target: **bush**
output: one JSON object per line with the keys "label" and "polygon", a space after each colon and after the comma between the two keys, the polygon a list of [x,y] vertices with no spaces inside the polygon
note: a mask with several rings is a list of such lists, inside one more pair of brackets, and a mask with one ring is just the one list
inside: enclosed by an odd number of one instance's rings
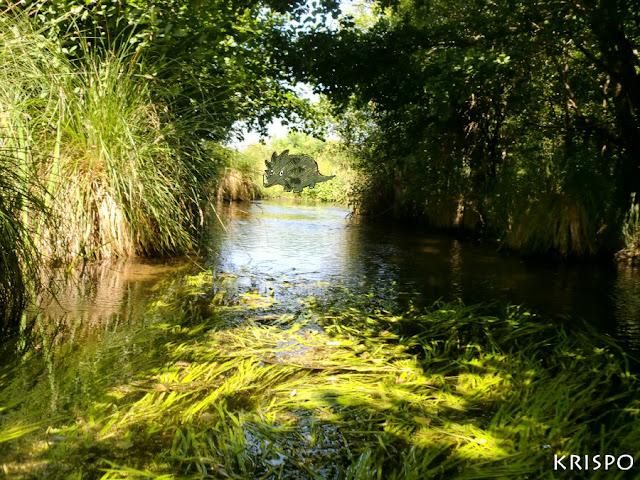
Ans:
{"label": "bush", "polygon": [[[253,176],[261,191],[261,197],[278,197],[297,198],[344,204],[349,204],[349,192],[354,179],[354,173],[350,167],[350,161],[347,153],[341,143],[334,141],[324,141],[296,132],[290,132],[285,139],[273,139],[269,145],[254,144],[246,148],[236,162],[244,163],[243,171]],[[265,160],[269,159],[274,151],[280,153],[285,150],[289,150],[291,154],[307,154],[314,158],[318,164],[320,173],[325,176],[336,175],[333,179],[326,182],[319,183],[312,189],[306,188],[300,193],[286,192],[279,186],[264,188],[262,178],[265,168]]]}
{"label": "bush", "polygon": [[72,63],[59,45],[34,29],[26,19],[4,18],[0,37],[0,44],[4,53],[0,55],[0,102],[8,106],[4,125],[6,146],[18,152],[16,170],[21,172],[27,185],[43,184],[45,189],[43,200],[52,213],[53,224],[41,215],[25,215],[26,229],[34,233],[34,244],[53,261],[71,262],[81,259],[97,259],[135,255],[163,255],[193,250],[196,246],[198,226],[202,224],[202,206],[206,198],[204,187],[215,172],[215,164],[206,159],[198,139],[191,133],[197,130],[198,115],[193,112],[171,113],[171,97],[152,73],[169,66],[150,63],[126,46],[116,52],[79,40],[83,54]]}

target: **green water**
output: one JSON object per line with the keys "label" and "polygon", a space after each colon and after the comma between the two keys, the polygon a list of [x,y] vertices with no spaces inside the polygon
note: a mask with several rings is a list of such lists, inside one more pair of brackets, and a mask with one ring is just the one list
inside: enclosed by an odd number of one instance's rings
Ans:
{"label": "green water", "polygon": [[556,263],[522,258],[497,251],[495,247],[433,234],[419,227],[386,222],[361,222],[348,216],[348,210],[339,207],[270,202],[254,202],[250,204],[227,204],[220,214],[226,219],[226,232],[218,231],[219,241],[208,265],[219,271],[244,272],[243,287],[258,286],[265,278],[276,277],[289,284],[323,282],[350,287],[353,291],[382,290],[394,283],[398,291],[418,293],[420,303],[427,305],[438,299],[461,299],[466,303],[522,304],[546,317],[561,321],[569,317],[582,318],[599,330],[611,334],[632,350],[640,348],[640,277],[638,270],[615,262]]}

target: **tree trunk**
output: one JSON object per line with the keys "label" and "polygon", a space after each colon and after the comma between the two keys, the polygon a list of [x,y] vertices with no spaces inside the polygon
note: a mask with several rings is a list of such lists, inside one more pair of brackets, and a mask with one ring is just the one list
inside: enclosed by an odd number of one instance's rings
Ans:
{"label": "tree trunk", "polygon": [[624,30],[623,17],[628,14],[622,2],[611,0],[584,0],[585,11],[589,13],[589,24],[597,40],[601,56],[600,63],[614,82],[613,102],[617,126],[626,152],[621,160],[619,174],[619,200],[621,206],[627,207],[631,193],[640,191],[640,131],[638,119],[640,112],[640,77],[636,72],[636,66],[640,62]]}

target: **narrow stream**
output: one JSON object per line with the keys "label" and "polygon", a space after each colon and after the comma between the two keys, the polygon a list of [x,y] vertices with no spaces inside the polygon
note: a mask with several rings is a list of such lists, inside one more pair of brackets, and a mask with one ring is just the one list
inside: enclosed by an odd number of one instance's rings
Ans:
{"label": "narrow stream", "polygon": [[303,282],[323,282],[345,286],[356,292],[383,290],[395,282],[396,291],[418,294],[418,303],[428,305],[439,299],[450,300],[461,299],[466,303],[521,304],[544,316],[560,321],[570,318],[582,318],[599,330],[615,336],[630,350],[640,349],[640,272],[628,266],[615,263],[558,263],[520,258],[514,255],[498,252],[493,248],[430,233],[418,227],[392,223],[372,223],[350,218],[348,209],[332,206],[306,205],[268,201],[259,201],[248,204],[224,204],[219,213],[225,224],[225,230],[216,227],[217,243],[209,263],[218,271],[242,272],[249,287],[259,285],[261,280],[267,279],[296,284]]}
{"label": "narrow stream", "polygon": [[[310,301],[346,311],[356,295],[368,305],[394,308],[409,301],[424,307],[440,300],[496,305],[521,304],[548,319],[567,323],[579,317],[619,340],[624,348],[636,356],[640,349],[640,276],[636,270],[615,264],[558,264],[527,260],[467,241],[461,241],[405,225],[363,222],[349,217],[348,209],[332,206],[260,201],[247,204],[224,204],[217,210],[221,220],[211,227],[211,252],[203,259],[178,258],[165,261],[138,260],[91,267],[57,291],[57,295],[26,311],[19,329],[0,346],[0,472],[27,472],[15,478],[50,478],[28,474],[51,472],[55,479],[60,465],[49,463],[48,450],[54,451],[57,443],[74,445],[76,460],[90,464],[93,453],[77,446],[82,444],[57,433],[58,427],[69,436],[69,419],[91,417],[85,408],[116,403],[125,394],[127,399],[165,388],[158,380],[158,372],[190,366],[181,356],[179,362],[170,354],[182,343],[199,349],[201,337],[185,337],[191,329],[197,333],[211,318],[220,320],[218,333],[224,338],[226,328],[244,327],[265,333],[273,326],[283,335],[273,346],[276,352],[264,360],[266,366],[313,354],[288,336],[287,329],[301,323],[310,338],[323,333],[309,309]],[[138,457],[128,436],[104,447],[105,458]],[[140,459],[150,446],[140,442]],[[175,317],[164,316],[170,303]],[[274,458],[272,465],[283,465],[282,458]],[[216,337],[206,333],[207,342]],[[341,443],[334,439],[331,448]]]}
{"label": "narrow stream", "polygon": [[386,222],[373,223],[351,218],[345,207],[277,201],[221,204],[217,212],[221,221],[212,226],[210,252],[205,259],[138,260],[88,268],[85,275],[72,281],[54,297],[41,303],[41,308],[29,311],[27,317],[37,315],[42,328],[56,329],[56,336],[73,337],[72,342],[96,340],[117,331],[124,332],[142,317],[152,299],[167,283],[162,281],[188,272],[197,273],[203,266],[218,274],[236,274],[235,293],[254,291],[273,295],[281,313],[289,313],[300,306],[299,299],[309,295],[320,297],[339,306],[340,298],[334,291],[373,295],[394,302],[409,300],[420,306],[428,306],[439,300],[489,304],[498,307],[516,303],[554,321],[563,322],[581,319],[618,339],[626,350],[640,352],[640,271],[618,263],[557,263],[521,258],[476,243],[431,233],[419,227]]}

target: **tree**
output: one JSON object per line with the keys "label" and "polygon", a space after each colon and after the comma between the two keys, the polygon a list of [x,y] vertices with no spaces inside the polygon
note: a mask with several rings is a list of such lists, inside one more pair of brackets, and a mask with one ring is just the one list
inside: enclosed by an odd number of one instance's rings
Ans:
{"label": "tree", "polygon": [[[629,207],[630,194],[640,186],[638,119],[640,91],[638,81],[639,6],[626,0],[503,2],[444,0],[386,0],[373,4],[378,14],[375,25],[363,29],[344,17],[338,30],[312,31],[296,40],[298,54],[288,60],[298,79],[311,81],[331,99],[339,112],[349,108],[368,113],[377,130],[367,140],[365,167],[383,180],[372,181],[372,187],[397,205],[396,213],[436,217],[446,210],[447,221],[433,222],[442,226],[471,225],[504,236],[516,246],[542,251],[555,250],[565,254],[596,250],[596,232],[618,232],[617,222]],[[543,220],[551,214],[563,219],[553,226]],[[381,188],[380,183],[395,184],[395,188]]]}
{"label": "tree", "polygon": [[[41,23],[50,27],[51,34],[60,36],[70,56],[79,55],[84,49],[78,47],[79,42],[86,42],[94,48],[112,50],[132,47],[164,67],[157,71],[140,73],[158,78],[164,88],[158,90],[172,97],[170,104],[175,108],[193,111],[193,105],[197,104],[203,117],[202,130],[193,133],[218,141],[228,136],[234,123],[243,120],[264,130],[273,117],[286,116],[313,122],[313,110],[308,102],[297,97],[288,81],[290,77],[281,64],[273,59],[284,26],[308,13],[302,0],[218,0],[212,1],[190,0],[121,0],[110,2],[87,2],[83,0],[57,0],[47,1],[31,0],[13,5],[14,11],[27,12]],[[337,8],[334,0],[326,0],[320,5],[316,5],[316,14]]]}

